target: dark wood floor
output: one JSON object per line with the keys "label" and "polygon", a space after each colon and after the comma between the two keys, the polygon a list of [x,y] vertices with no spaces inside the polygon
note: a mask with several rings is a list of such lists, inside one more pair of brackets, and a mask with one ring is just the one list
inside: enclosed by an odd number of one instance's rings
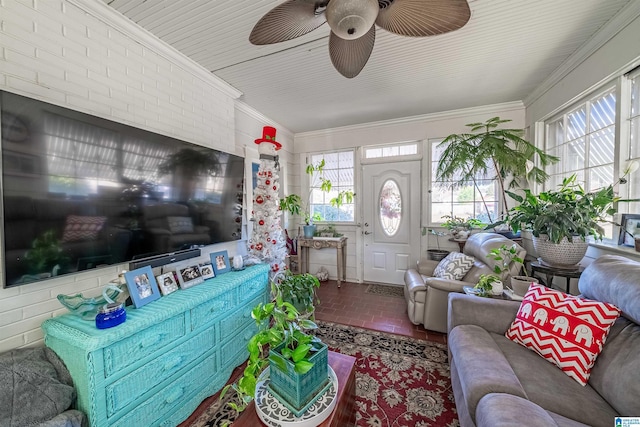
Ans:
{"label": "dark wood floor", "polygon": [[316,319],[397,334],[444,343],[446,342],[446,334],[426,330],[420,325],[413,325],[407,315],[407,305],[405,299],[396,297],[367,293],[368,284],[348,283],[343,282],[338,289],[336,281],[322,282],[318,294],[321,303],[316,306]]}

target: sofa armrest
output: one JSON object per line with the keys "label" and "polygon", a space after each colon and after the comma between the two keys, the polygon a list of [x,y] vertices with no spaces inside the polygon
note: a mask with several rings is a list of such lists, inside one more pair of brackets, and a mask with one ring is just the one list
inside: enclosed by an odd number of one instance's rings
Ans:
{"label": "sofa armrest", "polygon": [[207,226],[201,225],[197,225],[195,226],[194,227],[194,233],[199,234],[209,234],[210,230],[211,229]]}
{"label": "sofa armrest", "polygon": [[420,274],[427,276],[432,276],[435,269],[439,262],[439,261],[430,260],[426,258],[421,258],[417,263],[417,269]]}
{"label": "sofa armrest", "polygon": [[504,393],[490,393],[481,398],[476,409],[475,419],[477,427],[510,427],[520,425],[525,425],[540,427],[557,427],[558,425],[552,417],[540,406],[524,398]]}
{"label": "sofa armrest", "polygon": [[469,282],[456,280],[437,278],[433,277],[429,277],[425,280],[425,284],[430,287],[443,291],[448,292],[463,292],[463,287],[468,286],[472,287],[476,284]]}
{"label": "sofa armrest", "polygon": [[465,324],[477,325],[490,332],[501,334],[505,333],[515,318],[518,310],[520,306],[520,302],[500,299],[479,297],[474,295],[470,295],[455,293],[449,293],[448,298],[448,332],[450,332],[455,326]]}
{"label": "sofa armrest", "polygon": [[423,277],[416,269],[410,269],[405,272],[404,279],[406,291],[410,294],[413,294],[420,291],[425,291],[426,287],[424,282]]}

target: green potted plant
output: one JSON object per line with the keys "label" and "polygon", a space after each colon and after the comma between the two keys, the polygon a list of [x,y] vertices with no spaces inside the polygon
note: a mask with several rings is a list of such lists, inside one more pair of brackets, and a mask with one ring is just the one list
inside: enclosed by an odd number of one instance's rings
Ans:
{"label": "green potted plant", "polygon": [[576,175],[565,178],[556,190],[544,191],[535,196],[530,190],[525,190],[523,196],[513,193],[508,194],[520,204],[509,210],[504,221],[515,231],[525,229],[531,231],[535,250],[540,258],[547,264],[564,266],[577,264],[584,256],[588,247],[587,238],[602,239],[604,231],[600,224],[611,220],[608,218],[616,212],[615,203],[622,200],[615,193],[614,188],[616,184],[626,182],[626,177],[632,170],[632,165],[623,170],[623,175],[616,183],[592,192],[586,192],[578,182]]}
{"label": "green potted plant", "polygon": [[228,404],[238,412],[242,412],[254,397],[258,379],[266,367],[270,367],[269,391],[294,413],[300,414],[325,391],[330,383],[328,379],[328,347],[309,332],[317,328],[317,324],[307,318],[303,318],[292,303],[285,300],[290,297],[302,298],[305,309],[309,310],[315,296],[316,281],[309,280],[308,275],[292,275],[283,279],[284,284],[271,281],[271,301],[266,304],[259,303],[251,312],[259,331],[248,342],[249,359],[241,377],[234,383],[226,386],[221,393],[221,400],[230,387],[236,391],[238,399]]}
{"label": "green potted plant", "polygon": [[466,240],[474,228],[480,228],[485,225],[480,220],[473,218],[469,218],[465,219],[463,218],[450,215],[446,215],[441,218],[446,219],[442,226],[446,228],[450,232],[454,239],[459,240]]}
{"label": "green potted plant", "polygon": [[[507,276],[510,276],[510,282],[512,291],[516,294],[522,296],[526,293],[531,282],[537,283],[538,279],[528,276],[524,263],[524,259],[518,256],[518,247],[515,243],[510,246],[502,245],[489,251],[487,257],[497,262],[494,265],[494,271],[502,280],[506,280]],[[520,266],[519,271],[523,271],[523,275],[509,275],[510,265],[513,263]]]}
{"label": "green potted plant", "polygon": [[323,228],[319,229],[316,231],[316,235],[320,237],[340,237],[344,235],[342,233],[338,233],[335,227],[335,224],[329,223],[330,224],[326,224]]}
{"label": "green potted plant", "polygon": [[54,230],[48,230],[38,237],[33,241],[31,247],[25,254],[25,259],[30,274],[38,274],[45,273],[54,277],[69,259],[64,253],[59,240],[56,235]]}
{"label": "green potted plant", "polygon": [[[469,133],[453,134],[445,138],[438,146],[445,148],[437,165],[436,178],[440,182],[452,182],[451,186],[463,185],[471,181],[481,196],[490,224],[498,219],[491,212],[482,195],[476,178],[482,176],[484,180],[497,180],[502,197],[500,201],[500,212],[506,212],[506,189],[517,186],[519,177],[531,182],[543,183],[549,177],[543,168],[558,161],[557,157],[548,154],[522,138],[524,131],[519,129],[500,128],[500,125],[512,121],[494,117],[483,123],[473,123],[465,125],[471,128]],[[535,164],[536,158],[540,168]]]}
{"label": "green potted plant", "polygon": [[479,279],[478,283],[473,287],[476,291],[476,295],[484,297],[489,297],[493,295],[500,295],[503,289],[503,285],[499,277],[493,274],[482,274]]}
{"label": "green potted plant", "polygon": [[[446,250],[441,249],[439,242],[440,237],[445,236],[447,233],[433,229],[428,229],[429,233],[436,236],[436,241],[437,249],[427,249],[428,258],[431,260],[440,261],[446,257],[450,252]],[[423,228],[423,235],[425,235],[425,228]]]}
{"label": "green potted plant", "polygon": [[[322,220],[321,216],[317,213],[312,211],[312,188],[319,186],[313,185],[318,183],[322,192],[331,192],[333,183],[322,175],[325,164],[324,159],[316,164],[311,164],[307,165],[305,172],[313,180],[318,182],[312,183],[306,202],[303,204],[302,196],[295,194],[291,194],[286,196],[280,200],[280,210],[289,212],[293,215],[302,215],[305,225],[303,226],[305,238],[312,238],[317,228],[313,222]],[[331,205],[338,208],[345,203],[352,203],[355,195],[351,190],[345,190],[338,193],[335,197],[330,200]]]}
{"label": "green potted plant", "polygon": [[314,306],[320,303],[315,290],[320,287],[320,283],[317,277],[309,273],[299,274],[293,274],[289,269],[285,272],[280,274],[275,278],[280,293],[284,301],[291,303],[301,315],[308,316],[313,316]]}

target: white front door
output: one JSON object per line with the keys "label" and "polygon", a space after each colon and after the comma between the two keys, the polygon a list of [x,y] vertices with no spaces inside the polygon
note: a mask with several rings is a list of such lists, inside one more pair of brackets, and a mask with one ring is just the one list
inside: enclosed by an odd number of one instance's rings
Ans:
{"label": "white front door", "polygon": [[415,259],[420,249],[420,161],[404,162],[367,165],[363,166],[363,207],[364,281],[397,284],[402,284],[404,273],[410,267],[411,259]]}

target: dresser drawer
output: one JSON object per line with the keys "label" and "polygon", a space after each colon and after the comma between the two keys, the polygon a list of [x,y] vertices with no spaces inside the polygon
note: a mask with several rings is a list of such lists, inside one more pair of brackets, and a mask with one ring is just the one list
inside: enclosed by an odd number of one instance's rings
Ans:
{"label": "dresser drawer", "polygon": [[229,292],[223,295],[222,295],[214,300],[209,301],[199,305],[191,310],[191,330],[195,330],[208,323],[213,319],[223,314],[233,306],[232,302],[233,298],[233,292]]}
{"label": "dresser drawer", "polygon": [[135,407],[122,418],[114,423],[109,423],[110,427],[154,426],[159,424],[162,419],[176,407],[183,404],[185,400],[208,384],[213,381],[219,382],[221,388],[224,384],[225,378],[215,378],[215,375],[218,370],[217,353],[216,351],[186,373],[174,379],[172,383],[159,391],[153,396]]}
{"label": "dresser drawer", "polygon": [[144,358],[149,355],[185,335],[186,331],[185,318],[183,313],[141,331],[136,334],[104,348],[104,353],[105,377],[109,377],[120,370],[129,366],[133,363]]}
{"label": "dresser drawer", "polygon": [[[254,298],[258,293],[263,294],[268,291],[268,286],[260,281],[256,280],[252,280],[244,283],[238,287],[238,304],[244,304],[250,299]],[[251,303],[248,303],[251,307],[255,306]]]}
{"label": "dresser drawer", "polygon": [[111,417],[145,392],[156,385],[161,383],[194,360],[199,356],[213,347],[215,343],[215,330],[211,327],[193,338],[175,348],[170,349],[165,353],[156,358],[151,360],[141,367],[106,387],[107,416]]}
{"label": "dresser drawer", "polygon": [[247,344],[251,337],[259,330],[253,321],[242,329],[236,330],[232,339],[223,346],[221,354],[224,354],[223,366],[234,368],[244,362],[248,358],[249,354],[247,348]]}
{"label": "dresser drawer", "polygon": [[223,340],[230,335],[237,334],[240,330],[245,328],[248,324],[252,323],[255,324],[255,320],[252,317],[252,309],[265,299],[261,296],[244,305],[241,309],[234,312],[227,317],[221,320],[220,324],[221,340]]}

